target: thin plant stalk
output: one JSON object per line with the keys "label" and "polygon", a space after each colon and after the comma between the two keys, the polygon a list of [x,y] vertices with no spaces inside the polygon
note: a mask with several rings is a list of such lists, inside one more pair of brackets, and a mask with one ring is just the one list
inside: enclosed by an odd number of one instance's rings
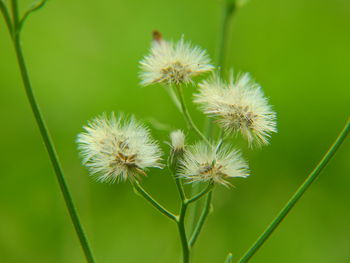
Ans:
{"label": "thin plant stalk", "polygon": [[182,202],[186,200],[187,200],[183,185],[182,186],[182,182],[181,180],[178,176],[174,175],[175,179],[175,181],[179,194],[180,197]]}
{"label": "thin plant stalk", "polygon": [[11,38],[13,37],[13,31],[11,19],[10,15],[3,1],[4,0],[0,0],[0,9],[5,21],[7,27],[10,34]]}
{"label": "thin plant stalk", "polygon": [[233,257],[232,253],[229,253],[225,260],[225,263],[232,263],[232,259]]}
{"label": "thin plant stalk", "polygon": [[38,104],[35,97],[31,84],[20,42],[20,36],[18,10],[17,0],[11,0],[12,14],[12,21],[9,19],[7,10],[2,1],[0,3],[1,9],[8,27],[12,39],[20,71],[26,94],[40,132],[58,181],[60,189],[73,224],[88,263],[94,263],[95,261],[87,239],[86,235],[80,222],[78,214],[73,202],[73,200],[68,188],[56,151]]}
{"label": "thin plant stalk", "polygon": [[186,204],[183,200],[181,206],[180,210],[180,214],[178,218],[177,224],[181,242],[182,247],[183,261],[181,262],[185,263],[189,263],[190,261],[190,246],[189,246],[186,232],[185,227],[185,217],[187,209],[188,204]]}
{"label": "thin plant stalk", "polygon": [[195,202],[202,198],[204,196],[210,191],[212,191],[213,187],[214,187],[214,183],[212,182],[210,182],[207,187],[200,192],[196,195],[192,197],[192,198],[185,201],[188,204]]}
{"label": "thin plant stalk", "polygon": [[323,169],[328,163],[335,154],[341,145],[345,140],[350,131],[350,119],[348,119],[347,123],[335,141],[321,160],[311,173],[308,176],[302,184],[297,190],[278,214],[272,222],[265,230],[245,254],[241,258],[237,263],[244,263],[248,262],[251,258],[266,241],[283,220],[298,201],[308,189],[318,176]]}
{"label": "thin plant stalk", "polygon": [[192,247],[193,247],[200,233],[205,222],[210,211],[212,196],[212,191],[210,191],[207,196],[203,210],[201,215],[193,232],[189,242],[189,246]]}
{"label": "thin plant stalk", "polygon": [[229,33],[230,23],[232,19],[234,13],[236,9],[236,0],[226,0],[223,6],[221,20],[222,18],[222,21],[220,27],[220,34],[218,38],[217,53],[216,55],[217,59],[217,64],[220,68],[221,69],[221,73],[224,71],[225,67],[225,61],[227,46],[229,38]]}
{"label": "thin plant stalk", "polygon": [[136,191],[147,201],[160,212],[167,217],[175,221],[177,221],[177,217],[173,214],[170,212],[155,200],[141,185],[136,179],[134,183],[133,181],[133,185]]}
{"label": "thin plant stalk", "polygon": [[181,106],[184,117],[188,124],[198,136],[200,138],[209,145],[211,145],[209,141],[201,132],[195,124],[190,115],[184,99],[183,90],[181,85],[176,85],[176,88],[178,96]]}

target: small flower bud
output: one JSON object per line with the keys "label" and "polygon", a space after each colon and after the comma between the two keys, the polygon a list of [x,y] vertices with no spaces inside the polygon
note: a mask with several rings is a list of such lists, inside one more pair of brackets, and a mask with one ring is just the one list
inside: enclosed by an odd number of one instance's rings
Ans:
{"label": "small flower bud", "polygon": [[176,131],[171,132],[170,136],[172,149],[174,151],[180,152],[178,151],[184,151],[185,145],[185,137],[184,133],[180,130],[176,130]]}
{"label": "small flower bud", "polygon": [[179,159],[183,157],[185,150],[185,135],[181,130],[177,130],[172,132],[171,132],[170,136],[171,142],[171,150],[169,158],[169,164],[172,170],[176,170],[178,163]]}

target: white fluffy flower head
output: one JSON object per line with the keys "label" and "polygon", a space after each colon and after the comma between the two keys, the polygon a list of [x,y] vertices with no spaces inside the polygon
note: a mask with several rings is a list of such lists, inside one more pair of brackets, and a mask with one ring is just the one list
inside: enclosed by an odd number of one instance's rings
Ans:
{"label": "white fluffy flower head", "polygon": [[157,83],[162,83],[170,85],[173,84],[186,84],[192,82],[192,77],[200,74],[206,72],[213,70],[214,68],[210,63],[210,61],[206,52],[197,46],[193,46],[186,42],[182,38],[176,43],[166,41],[162,39],[159,32],[153,43],[149,55],[145,56],[140,63],[140,67],[142,71],[140,74],[141,84],[145,86]]}
{"label": "white fluffy flower head", "polygon": [[200,104],[205,114],[216,118],[220,126],[228,132],[240,132],[248,141],[251,146],[254,144],[258,146],[268,144],[268,139],[273,132],[277,132],[276,125],[276,114],[272,109],[262,91],[261,87],[253,81],[248,73],[239,75],[235,80],[233,74],[229,83],[223,82],[219,76],[215,75],[210,79],[199,84],[199,93],[195,95],[195,102]]}
{"label": "white fluffy flower head", "polygon": [[195,182],[199,181],[203,182],[210,181],[227,186],[231,186],[227,179],[235,177],[247,177],[249,174],[249,169],[247,164],[238,151],[234,150],[227,146],[220,145],[216,148],[208,145],[203,142],[201,142],[187,148],[184,157],[181,161],[179,176],[191,182]]}
{"label": "white fluffy flower head", "polygon": [[127,118],[120,116],[117,119],[113,113],[109,118],[104,114],[90,121],[84,128],[85,132],[79,134],[77,141],[83,158],[83,162],[89,169],[92,174],[96,174],[99,181],[112,183],[116,181],[134,180],[138,175],[143,174],[145,169],[149,167],[156,167],[161,168],[161,151],[157,143],[151,137],[148,129],[136,121],[133,117]]}

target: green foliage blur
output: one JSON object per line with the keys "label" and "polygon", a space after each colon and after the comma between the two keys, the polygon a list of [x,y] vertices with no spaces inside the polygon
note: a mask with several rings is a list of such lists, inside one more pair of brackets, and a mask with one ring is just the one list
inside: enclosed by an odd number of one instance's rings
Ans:
{"label": "green foliage blur", "polygon": [[[80,162],[75,140],[87,120],[103,112],[120,111],[134,114],[153,128],[153,134],[160,142],[167,153],[168,131],[158,127],[185,128],[185,122],[161,86],[140,88],[138,76],[138,62],[149,50],[152,30],[159,29],[167,39],[178,40],[181,36],[206,49],[214,59],[219,29],[222,0],[189,0],[167,1],[155,0],[117,1],[50,0],[44,8],[31,16],[24,27],[22,42],[34,89],[53,138],[78,210],[98,262],[108,263],[117,262],[179,262],[181,250],[175,225],[156,211],[132,191],[129,183],[109,185],[93,182]],[[262,86],[278,114],[278,134],[273,135],[270,146],[250,151],[238,138],[231,142],[240,146],[251,167],[252,175],[247,179],[232,180],[236,188],[216,187],[214,197],[214,208],[193,252],[193,261],[202,263],[223,262],[229,251],[235,260],[250,246],[320,159],[337,135],[349,116],[350,50],[350,0],[252,0],[236,13],[232,24],[226,64],[238,71],[249,71]],[[5,24],[2,18],[0,24],[0,240],[0,263],[52,262],[77,263],[85,261],[67,212],[38,130],[26,99],[15,56]],[[350,143],[348,139],[318,179],[251,262],[318,263],[350,263]],[[152,170],[149,177],[143,180],[146,188],[172,211],[178,210],[178,196],[172,179],[166,171]],[[190,109],[198,124],[205,124],[203,116],[193,104]],[[189,103],[195,88],[188,88],[186,94]],[[23,11],[32,1],[19,1]]]}

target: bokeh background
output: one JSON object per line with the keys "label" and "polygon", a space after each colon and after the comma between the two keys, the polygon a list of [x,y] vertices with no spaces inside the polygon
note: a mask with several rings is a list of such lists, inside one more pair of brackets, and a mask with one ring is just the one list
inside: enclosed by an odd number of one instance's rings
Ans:
{"label": "bokeh background", "polygon": [[[33,85],[54,140],[74,199],[98,262],[179,262],[180,246],[175,225],[135,195],[128,183],[111,185],[95,183],[88,176],[87,170],[81,166],[75,143],[76,136],[87,120],[103,112],[120,111],[134,114],[151,125],[157,123],[152,132],[167,152],[168,130],[158,130],[159,126],[172,129],[185,127],[185,123],[161,86],[140,88],[138,76],[138,62],[149,49],[152,29],[159,29],[167,39],[177,40],[182,36],[205,49],[214,59],[223,0],[184,0],[174,1],[146,0],[86,1],[50,0],[45,8],[33,15],[25,26],[22,41]],[[279,133],[272,137],[271,146],[256,150],[250,150],[238,140],[232,142],[242,146],[242,151],[250,163],[252,174],[248,179],[234,180],[235,188],[229,190],[219,186],[215,191],[214,212],[210,216],[193,254],[194,263],[223,262],[228,252],[232,251],[235,260],[249,247],[320,159],[341,129],[349,115],[350,51],[350,0],[263,0],[252,0],[236,13],[233,21],[226,63],[237,71],[249,71],[262,86],[278,114]],[[31,262],[74,263],[84,262],[84,258],[65,207],[52,169],[24,93],[13,49],[2,19],[0,25],[0,174],[0,263],[27,263]],[[318,263],[350,263],[350,143],[348,139],[316,182],[251,262]],[[145,187],[173,211],[178,208],[177,193],[171,177],[166,172],[153,171],[144,181]],[[199,124],[204,123],[204,118],[194,105],[190,110]],[[189,102],[194,89],[189,87],[185,92]],[[31,1],[20,1],[22,8],[29,5]]]}

